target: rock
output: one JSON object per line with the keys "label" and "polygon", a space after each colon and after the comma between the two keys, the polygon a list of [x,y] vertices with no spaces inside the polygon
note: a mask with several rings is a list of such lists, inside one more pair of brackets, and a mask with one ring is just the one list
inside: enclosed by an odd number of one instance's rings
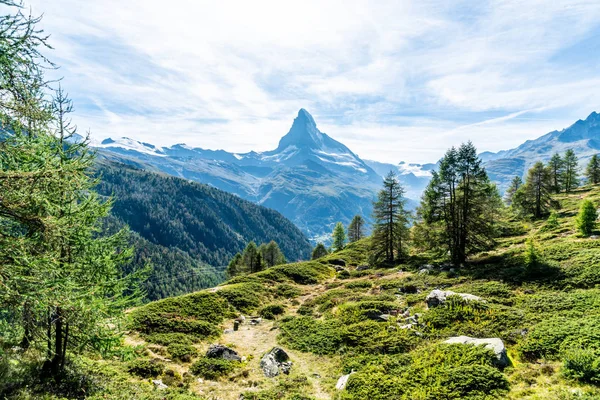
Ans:
{"label": "rock", "polygon": [[446,302],[447,297],[455,295],[456,296],[460,296],[463,300],[470,301],[479,301],[483,302],[484,300],[477,296],[471,294],[461,293],[457,293],[450,291],[444,291],[435,289],[429,293],[425,300],[429,308],[436,307],[442,305]]}
{"label": "rock", "polygon": [[257,325],[261,323],[262,322],[262,318],[258,317],[254,318],[253,317],[250,321],[250,324],[253,325]]}
{"label": "rock", "polygon": [[276,376],[280,374],[280,373],[289,374],[292,364],[286,352],[282,349],[278,347],[274,347],[273,349],[262,358],[260,362],[260,366],[265,376],[271,378]]}
{"label": "rock", "polygon": [[371,268],[369,265],[364,264],[362,265],[357,266],[356,271],[362,271],[367,270]]}
{"label": "rock", "polygon": [[597,235],[592,235],[588,237],[591,239],[597,239],[600,237]]}
{"label": "rock", "polygon": [[167,385],[162,382],[163,381],[159,379],[157,380],[152,380],[152,382],[156,387],[157,389],[162,390],[167,389],[168,387]]}
{"label": "rock", "polygon": [[335,268],[336,272],[348,271],[345,269],[347,268],[345,268],[342,266],[336,265]]}
{"label": "rock", "polygon": [[347,384],[350,377],[354,372],[353,370],[350,374],[344,375],[339,378],[336,384],[336,389],[339,390],[344,390]]}
{"label": "rock", "polygon": [[332,259],[328,261],[331,265],[335,265],[345,267],[346,265],[346,261],[342,259]]}
{"label": "rock", "polygon": [[313,373],[311,376],[317,379],[320,379],[321,377],[321,375],[317,373]]}
{"label": "rock", "polygon": [[454,344],[470,344],[480,346],[484,346],[489,349],[493,351],[498,361],[497,364],[501,367],[505,367],[509,365],[509,360],[507,355],[506,348],[503,342],[500,338],[473,338],[466,336],[460,336],[456,337],[451,337],[443,343]]}
{"label": "rock", "polygon": [[214,344],[209,347],[206,353],[206,357],[211,358],[220,358],[231,361],[240,361],[242,360],[238,353],[234,350],[226,346],[218,344]]}
{"label": "rock", "polygon": [[534,294],[535,292],[534,290],[530,289],[526,289],[525,291],[524,289],[524,294]]}
{"label": "rock", "polygon": [[204,381],[202,378],[198,378],[197,381],[197,382],[201,384],[205,382]]}
{"label": "rock", "polygon": [[410,323],[409,324],[401,325],[399,325],[399,329],[412,329],[414,325],[415,324]]}
{"label": "rock", "polygon": [[388,322],[391,316],[390,314],[381,314],[379,315],[378,316],[378,320],[382,322]]}
{"label": "rock", "polygon": [[423,275],[425,274],[429,274],[430,271],[426,269],[420,269],[418,272],[418,274]]}
{"label": "rock", "polygon": [[[234,332],[234,331],[238,329],[233,328],[235,329],[226,329],[224,330],[224,334],[230,334]],[[236,326],[235,324],[234,327]]]}

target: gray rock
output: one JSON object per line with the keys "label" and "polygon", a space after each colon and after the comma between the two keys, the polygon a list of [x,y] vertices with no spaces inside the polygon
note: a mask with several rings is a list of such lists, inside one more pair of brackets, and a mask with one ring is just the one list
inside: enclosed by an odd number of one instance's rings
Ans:
{"label": "gray rock", "polygon": [[354,372],[353,370],[350,374],[344,375],[339,378],[336,384],[336,389],[339,390],[344,390],[347,384],[350,377]]}
{"label": "gray rock", "polygon": [[263,357],[260,362],[260,366],[265,376],[271,378],[276,376],[280,374],[280,373],[289,374],[292,364],[286,352],[282,349],[278,347],[274,347],[271,351],[264,356]]}
{"label": "gray rock", "polygon": [[163,381],[159,379],[157,380],[152,380],[152,382],[156,387],[157,389],[162,390],[167,389],[168,387],[167,385],[162,382]]}
{"label": "gray rock", "polygon": [[423,269],[425,268],[421,269],[418,272],[418,274],[422,275],[429,274],[430,271],[427,269]]}
{"label": "gray rock", "polygon": [[369,265],[364,264],[362,265],[357,266],[356,271],[362,271],[367,270],[371,268]]}
{"label": "gray rock", "polygon": [[461,293],[457,293],[450,291],[445,291],[436,289],[429,293],[425,300],[429,308],[436,307],[444,304],[449,296],[460,296],[463,300],[470,301],[474,301],[485,302],[482,298],[471,294]]}
{"label": "gray rock", "polygon": [[343,266],[336,265],[335,268],[336,272],[339,272],[346,271],[346,268],[342,267]]}
{"label": "gray rock", "polygon": [[460,336],[456,337],[451,337],[443,343],[454,344],[467,344],[479,346],[484,346],[489,349],[493,351],[496,356],[498,366],[505,367],[509,365],[509,360],[507,355],[506,348],[503,342],[500,338],[473,338],[466,336]]}
{"label": "gray rock", "polygon": [[206,357],[211,358],[219,358],[231,361],[241,361],[241,358],[238,353],[234,350],[226,346],[218,344],[214,344],[209,347],[206,353]]}

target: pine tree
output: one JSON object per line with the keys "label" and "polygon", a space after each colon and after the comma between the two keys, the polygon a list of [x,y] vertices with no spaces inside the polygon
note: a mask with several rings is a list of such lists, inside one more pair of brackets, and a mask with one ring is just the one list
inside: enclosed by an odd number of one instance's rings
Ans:
{"label": "pine tree", "polygon": [[[2,125],[11,135],[0,143],[0,264],[2,268],[2,287],[0,291],[0,309],[13,316],[8,329],[16,334],[23,333],[21,343],[27,346],[33,343],[46,346],[45,370],[59,381],[68,353],[84,349],[93,340],[97,342],[113,340],[116,336],[114,325],[108,325],[107,318],[117,316],[139,296],[132,284],[140,276],[125,276],[121,269],[133,254],[127,243],[127,231],[123,230],[111,236],[101,234],[101,220],[107,216],[111,203],[100,198],[94,191],[96,181],[90,175],[94,157],[86,141],[75,143],[66,140],[76,133],[66,118],[72,107],[61,89],[50,104],[45,100],[48,88],[43,76],[43,64],[49,64],[38,51],[46,42],[34,25],[39,21],[18,13],[0,18],[1,46],[0,69],[0,116]],[[10,6],[10,2],[0,1],[4,5]]]}
{"label": "pine tree", "polygon": [[[433,171],[431,180],[423,195],[418,214],[421,221],[414,231],[423,233],[429,231],[428,235],[439,239],[428,245],[432,247],[438,247],[440,241],[444,244],[445,249],[450,255],[452,261],[455,265],[459,265],[465,261],[468,254],[475,251],[486,249],[493,245],[496,231],[494,222],[501,208],[501,200],[495,186],[491,184],[472,143],[462,144],[459,149],[451,148],[440,161],[439,171]],[[425,241],[419,238],[419,243],[427,245]]]}
{"label": "pine tree", "polygon": [[259,247],[259,252],[261,255],[266,267],[271,267],[276,265],[285,264],[286,260],[278,245],[275,241],[271,241],[267,244],[262,244]]}
{"label": "pine tree", "polygon": [[325,256],[329,254],[329,252],[325,246],[321,243],[318,243],[313,250],[311,259],[314,260],[318,259]]}
{"label": "pine tree", "polygon": [[564,168],[563,179],[565,191],[569,193],[579,185],[578,178],[578,161],[577,157],[572,149],[566,151],[564,158]]}
{"label": "pine tree", "polygon": [[579,213],[577,217],[576,224],[578,229],[582,235],[587,236],[591,235],[595,229],[598,217],[597,209],[592,201],[588,200],[584,200],[581,205]]}
{"label": "pine tree", "polygon": [[553,183],[551,172],[542,162],[537,162],[528,172],[525,183],[518,189],[513,198],[513,208],[519,212],[526,215],[530,215],[536,218],[540,218],[549,213],[550,209],[558,207],[557,203],[552,199]]}
{"label": "pine tree", "polygon": [[365,236],[364,232],[364,228],[365,222],[361,215],[355,215],[348,227],[348,238],[350,243],[355,242],[361,239]]}
{"label": "pine tree", "polygon": [[560,193],[563,188],[563,183],[565,171],[565,160],[557,153],[555,153],[550,160],[548,164],[548,169],[551,177],[552,185],[552,190],[556,193]]}
{"label": "pine tree", "polygon": [[408,213],[405,209],[404,189],[399,182],[395,173],[391,170],[383,181],[383,188],[379,191],[377,200],[374,204],[373,217],[374,220],[371,251],[373,259],[377,262],[393,263],[397,258],[401,258],[404,254],[408,230]]}
{"label": "pine tree", "polygon": [[505,198],[505,203],[509,206],[513,203],[513,199],[515,194],[519,188],[520,188],[523,183],[521,177],[517,176],[515,176],[512,180],[509,187],[507,189],[505,193],[504,200]]}
{"label": "pine tree", "polygon": [[245,272],[244,269],[242,257],[241,253],[237,253],[232,259],[228,265],[226,272],[228,278],[232,278],[241,274]]}
{"label": "pine tree", "polygon": [[346,239],[346,235],[344,227],[342,223],[338,222],[335,226],[332,234],[333,242],[332,246],[335,252],[343,249],[345,247]]}
{"label": "pine tree", "polygon": [[242,263],[246,269],[250,273],[254,273],[259,271],[263,269],[262,258],[255,243],[252,241],[247,245],[242,254]]}
{"label": "pine tree", "polygon": [[591,158],[587,166],[586,171],[586,177],[589,183],[595,185],[600,183],[600,161],[597,154],[594,154]]}

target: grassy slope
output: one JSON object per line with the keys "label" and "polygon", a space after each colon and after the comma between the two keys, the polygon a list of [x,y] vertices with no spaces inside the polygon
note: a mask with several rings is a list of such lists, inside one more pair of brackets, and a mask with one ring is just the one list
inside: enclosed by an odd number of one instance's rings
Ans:
{"label": "grassy slope", "polygon": [[[319,261],[280,266],[249,276],[239,277],[216,288],[155,302],[132,311],[133,329],[126,339],[127,346],[142,355],[136,360],[155,359],[174,372],[175,378],[162,375],[171,388],[160,393],[170,399],[179,389],[206,399],[238,399],[241,392],[245,399],[360,399],[364,398],[449,399],[459,398],[476,399],[541,399],[600,398],[599,388],[567,379],[562,372],[563,350],[572,346],[600,348],[600,244],[600,240],[578,237],[574,222],[580,200],[588,197],[600,205],[600,188],[560,196],[559,226],[549,230],[544,228],[545,221],[509,223],[512,235],[501,238],[496,250],[474,256],[467,266],[455,272],[416,273],[423,261],[386,270],[356,271],[356,266],[366,262],[368,241],[364,240]],[[217,380],[199,380],[188,372],[198,356],[187,362],[172,360],[168,344],[189,343],[202,354],[211,343],[227,344],[237,349],[247,359]],[[501,371],[493,366],[489,352],[480,349],[439,345],[446,337],[464,334],[477,337],[501,337],[507,346],[512,365]],[[426,294],[436,287],[482,296],[488,302],[482,307],[460,304],[428,310],[424,302]],[[262,377],[258,360],[276,343],[288,351],[294,364],[291,375],[273,379]],[[242,325],[239,332],[223,334],[223,329],[231,328],[236,314],[252,315],[268,304],[281,304],[286,312],[273,321],[264,320],[258,326]],[[374,314],[406,308],[413,313],[421,313],[424,325],[412,331],[399,330],[394,316],[387,322],[371,321]],[[126,371],[133,361],[123,362],[113,358],[96,362],[113,373],[115,381],[126,381],[133,387],[151,389],[148,379],[136,377]],[[533,238],[543,262],[529,270],[523,265],[527,238]],[[336,378],[355,369],[345,392],[335,391]],[[347,260],[349,273],[336,273],[328,261],[338,257]]]}

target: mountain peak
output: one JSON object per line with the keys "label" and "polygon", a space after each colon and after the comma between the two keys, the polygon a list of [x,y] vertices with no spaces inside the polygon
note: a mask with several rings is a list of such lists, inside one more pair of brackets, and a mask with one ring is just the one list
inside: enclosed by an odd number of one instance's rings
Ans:
{"label": "mountain peak", "polygon": [[323,146],[324,134],[318,130],[315,120],[310,113],[303,108],[298,111],[298,116],[294,119],[292,126],[287,134],[281,139],[277,150],[283,150],[290,146],[295,146],[298,148],[319,148]]}

